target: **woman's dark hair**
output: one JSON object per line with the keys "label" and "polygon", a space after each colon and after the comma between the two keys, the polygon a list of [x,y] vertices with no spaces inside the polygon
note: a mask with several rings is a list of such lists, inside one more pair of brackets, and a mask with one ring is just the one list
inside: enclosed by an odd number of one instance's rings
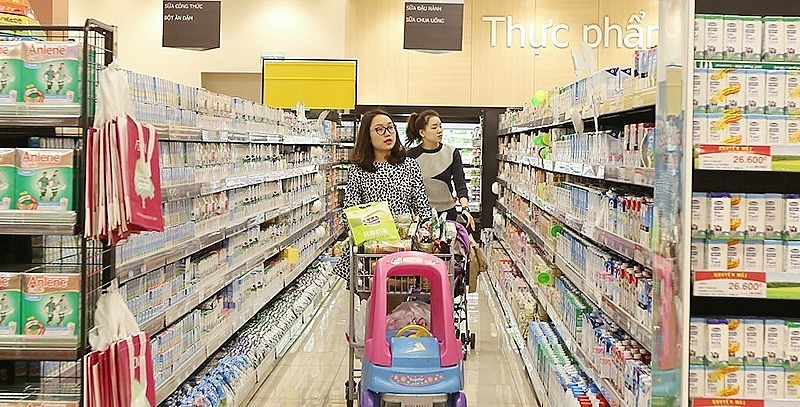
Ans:
{"label": "woman's dark hair", "polygon": [[[370,135],[373,118],[379,115],[385,115],[391,119],[391,116],[386,112],[380,109],[376,109],[365,113],[361,120],[360,126],[356,137],[354,149],[350,152],[350,161],[368,172],[375,172],[375,157]],[[406,153],[405,149],[399,141],[395,125],[392,123],[395,128],[395,134],[396,140],[388,158],[388,162],[394,165],[400,164],[404,162]]]}
{"label": "woman's dark hair", "polygon": [[420,113],[412,113],[408,120],[406,131],[407,145],[410,147],[416,144],[422,140],[420,133],[421,130],[425,129],[432,117],[440,117],[439,113],[434,110],[425,110]]}

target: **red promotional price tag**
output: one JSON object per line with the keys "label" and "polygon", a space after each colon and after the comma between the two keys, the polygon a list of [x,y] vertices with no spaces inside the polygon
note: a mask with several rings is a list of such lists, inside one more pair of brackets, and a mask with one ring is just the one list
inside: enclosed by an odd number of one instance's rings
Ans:
{"label": "red promotional price tag", "polygon": [[699,169],[714,170],[737,170],[768,171],[772,170],[771,146],[718,145],[701,145],[699,153]]}
{"label": "red promotional price tag", "polygon": [[758,298],[766,298],[767,294],[766,273],[762,272],[726,271],[696,271],[694,279],[694,295],[698,296],[715,297],[735,297]]}
{"label": "red promotional price tag", "polygon": [[692,407],[765,407],[765,400],[736,399],[714,398],[694,398],[692,401]]}

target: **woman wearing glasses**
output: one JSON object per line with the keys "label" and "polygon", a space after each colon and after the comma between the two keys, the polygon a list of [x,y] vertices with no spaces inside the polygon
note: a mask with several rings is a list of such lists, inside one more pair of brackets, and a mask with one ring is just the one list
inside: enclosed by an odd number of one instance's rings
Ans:
{"label": "woman wearing glasses", "polygon": [[420,144],[408,151],[408,156],[415,159],[421,168],[428,198],[432,206],[440,213],[446,212],[449,220],[456,220],[458,215],[453,197],[453,184],[460,204],[463,209],[462,213],[469,229],[474,230],[475,226],[474,220],[469,210],[468,190],[460,153],[456,148],[442,143],[443,132],[441,119],[437,111],[431,110],[426,110],[420,113],[413,113],[409,118],[406,130],[407,141],[409,146]]}
{"label": "woman wearing glasses", "polygon": [[[393,215],[412,214],[423,220],[431,218],[433,214],[429,205],[419,165],[412,159],[406,159],[406,151],[398,140],[396,127],[388,113],[380,110],[372,110],[363,116],[356,138],[355,146],[349,159],[354,164],[350,167],[343,205],[346,208],[361,204],[384,201],[388,203]],[[349,257],[344,255],[334,271],[344,279],[349,278]]]}

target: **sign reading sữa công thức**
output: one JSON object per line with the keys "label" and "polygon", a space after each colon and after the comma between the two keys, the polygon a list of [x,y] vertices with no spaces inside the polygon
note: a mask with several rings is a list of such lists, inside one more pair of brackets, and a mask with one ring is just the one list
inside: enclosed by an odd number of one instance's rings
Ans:
{"label": "sign reading s\u1eefa c\u00f4ng th\u1ee9c", "polygon": [[193,50],[208,50],[220,47],[220,27],[221,1],[163,1],[163,24],[162,43],[163,47],[188,49]]}
{"label": "sign reading s\u1eefa c\u00f4ng th\u1ee9c", "polygon": [[413,50],[442,51],[462,51],[463,24],[463,11],[464,7],[463,0],[446,0],[438,1],[434,0],[425,2],[405,2],[404,25],[404,49]]}

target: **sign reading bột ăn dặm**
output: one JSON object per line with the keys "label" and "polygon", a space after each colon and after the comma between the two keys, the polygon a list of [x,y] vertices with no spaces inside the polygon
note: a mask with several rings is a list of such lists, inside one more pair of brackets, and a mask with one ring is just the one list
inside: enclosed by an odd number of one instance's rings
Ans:
{"label": "sign reading b\u1ed9t \u0103n d\u1eb7m", "polygon": [[215,49],[220,47],[220,29],[221,1],[163,1],[163,26],[162,43],[163,47],[203,50]]}

